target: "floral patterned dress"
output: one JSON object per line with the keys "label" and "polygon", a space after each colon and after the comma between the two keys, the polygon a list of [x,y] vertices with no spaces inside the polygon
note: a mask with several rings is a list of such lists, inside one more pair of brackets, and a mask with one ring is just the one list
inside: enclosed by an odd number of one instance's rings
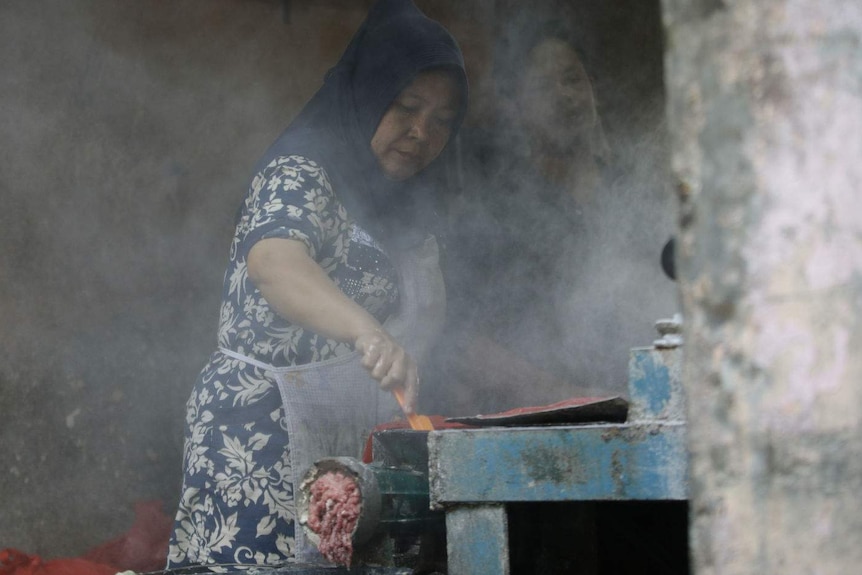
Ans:
{"label": "floral patterned dress", "polygon": [[[215,351],[203,369],[187,403],[183,485],[168,556],[168,569],[195,564],[276,564],[291,560],[294,554],[295,516],[290,450],[285,413],[276,383],[266,370]],[[341,290],[382,322],[398,307],[397,273],[378,243],[352,221],[335,195],[324,170],[316,163],[299,155],[276,158],[252,180],[233,239],[224,283],[217,345],[275,367],[302,365],[331,359],[352,353],[351,346],[309,332],[277,315],[248,278],[247,253],[259,239],[275,237],[303,241],[311,255]]]}

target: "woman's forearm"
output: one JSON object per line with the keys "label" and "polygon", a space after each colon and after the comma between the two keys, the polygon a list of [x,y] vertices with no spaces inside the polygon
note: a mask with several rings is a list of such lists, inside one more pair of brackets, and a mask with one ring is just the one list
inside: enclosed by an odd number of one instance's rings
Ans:
{"label": "woman's forearm", "polygon": [[413,413],[418,396],[418,378],[416,365],[403,348],[386,332],[374,317],[340,290],[317,263],[309,256],[305,245],[297,240],[272,238],[262,240],[253,246],[248,255],[248,269],[249,277],[277,313],[292,322],[328,338],[352,344],[362,355],[361,364],[380,385],[381,389],[405,388],[405,413]]}
{"label": "woman's forearm", "polygon": [[252,281],[277,313],[292,322],[328,338],[353,344],[359,336],[378,330],[382,327],[373,316],[342,292],[315,261],[309,256],[306,245],[295,239],[269,238],[260,241],[253,246],[248,255],[248,273]]}

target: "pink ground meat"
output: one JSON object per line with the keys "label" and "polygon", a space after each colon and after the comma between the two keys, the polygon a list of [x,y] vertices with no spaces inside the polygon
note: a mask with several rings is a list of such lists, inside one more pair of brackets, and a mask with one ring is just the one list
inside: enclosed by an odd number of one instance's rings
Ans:
{"label": "pink ground meat", "polygon": [[322,474],[309,488],[310,498],[308,512],[308,527],[320,537],[318,547],[323,556],[335,564],[350,566],[353,551],[352,544],[352,535],[358,520],[361,508],[361,497],[359,488],[354,479],[336,470]]}

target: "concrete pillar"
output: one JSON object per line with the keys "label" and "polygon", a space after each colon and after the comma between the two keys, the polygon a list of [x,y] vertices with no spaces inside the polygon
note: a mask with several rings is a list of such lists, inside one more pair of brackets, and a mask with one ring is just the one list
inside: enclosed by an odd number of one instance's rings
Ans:
{"label": "concrete pillar", "polygon": [[859,572],[862,561],[862,292],[862,4],[857,0],[663,0],[669,128],[673,136],[673,166],[680,202],[678,265],[686,324],[684,377],[688,391],[692,466],[691,547],[696,574],[843,574]]}

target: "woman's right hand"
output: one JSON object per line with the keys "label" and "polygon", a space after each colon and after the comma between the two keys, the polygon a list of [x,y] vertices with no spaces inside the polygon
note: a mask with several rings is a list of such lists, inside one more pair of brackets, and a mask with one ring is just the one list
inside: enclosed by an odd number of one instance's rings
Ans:
{"label": "woman's right hand", "polygon": [[386,332],[380,328],[361,334],[355,341],[355,349],[362,354],[361,364],[380,385],[381,389],[391,391],[398,387],[402,387],[406,390],[404,396],[405,400],[404,411],[409,414],[414,413],[419,391],[418,368],[404,348]]}

